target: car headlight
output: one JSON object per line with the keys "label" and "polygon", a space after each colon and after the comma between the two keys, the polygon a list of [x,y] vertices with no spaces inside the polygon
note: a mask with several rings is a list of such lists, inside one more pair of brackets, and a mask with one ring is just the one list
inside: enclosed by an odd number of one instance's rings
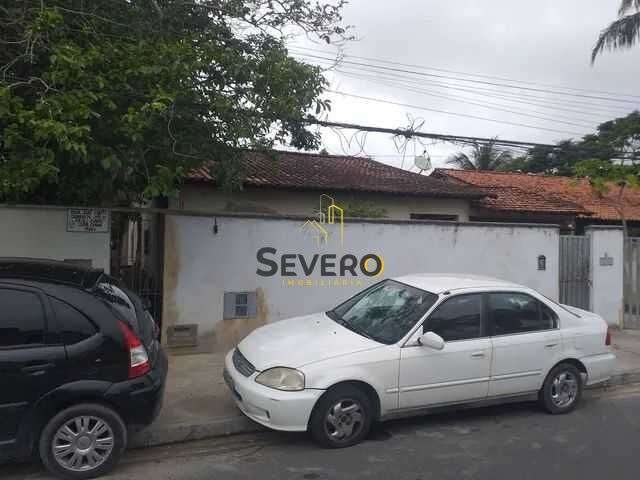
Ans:
{"label": "car headlight", "polygon": [[285,391],[299,391],[305,389],[305,378],[303,373],[295,369],[283,367],[276,367],[264,371],[257,376],[255,380],[256,382],[268,387]]}

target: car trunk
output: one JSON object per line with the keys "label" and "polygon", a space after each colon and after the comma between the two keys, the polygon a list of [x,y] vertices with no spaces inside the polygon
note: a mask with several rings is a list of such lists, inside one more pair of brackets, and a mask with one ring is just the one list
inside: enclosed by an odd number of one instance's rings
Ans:
{"label": "car trunk", "polygon": [[126,322],[145,347],[149,358],[150,365],[153,367],[157,358],[159,346],[156,323],[139,296],[125,287],[119,282],[113,278],[104,274],[93,289],[93,293],[95,294],[111,307],[118,319]]}

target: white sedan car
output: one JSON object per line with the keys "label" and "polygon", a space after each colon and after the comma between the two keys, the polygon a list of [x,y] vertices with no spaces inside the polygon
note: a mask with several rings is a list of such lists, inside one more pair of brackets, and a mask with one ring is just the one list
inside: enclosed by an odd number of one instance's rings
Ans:
{"label": "white sedan car", "polygon": [[224,376],[241,411],[255,421],[276,430],[308,431],[324,446],[335,448],[353,445],[365,437],[374,421],[424,413],[436,407],[464,404],[484,405],[488,403],[537,398],[548,412],[557,414],[570,412],[579,401],[584,386],[606,381],[614,369],[615,357],[610,348],[610,335],[605,321],[595,314],[556,303],[530,288],[490,278],[465,275],[428,275],[424,274],[385,280],[370,287],[330,311],[276,322],[255,330],[226,356]]}

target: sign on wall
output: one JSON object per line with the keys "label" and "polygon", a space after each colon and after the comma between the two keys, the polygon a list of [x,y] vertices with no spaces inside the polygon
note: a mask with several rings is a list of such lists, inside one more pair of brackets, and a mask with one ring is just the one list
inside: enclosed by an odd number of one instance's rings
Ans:
{"label": "sign on wall", "polygon": [[71,208],[67,210],[67,232],[73,232],[96,233],[108,233],[110,230],[110,217],[108,209],[92,208]]}
{"label": "sign on wall", "polygon": [[363,287],[363,278],[380,276],[384,270],[384,261],[381,255],[369,252],[359,257],[350,253],[344,253],[344,211],[330,195],[321,194],[319,208],[316,214],[317,218],[309,218],[298,228],[303,234],[311,236],[316,246],[327,245],[332,241],[339,246],[339,253],[314,254],[305,256],[303,251],[283,253],[278,256],[278,249],[271,246],[265,246],[257,250],[256,257],[258,262],[257,275],[263,277],[271,277],[279,275],[282,279],[282,286],[317,287],[333,286],[346,287],[352,286]]}

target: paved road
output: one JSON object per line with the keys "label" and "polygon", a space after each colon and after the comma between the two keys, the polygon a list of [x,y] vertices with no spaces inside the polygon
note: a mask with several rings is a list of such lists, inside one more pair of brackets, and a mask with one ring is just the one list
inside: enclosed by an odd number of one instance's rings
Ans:
{"label": "paved road", "polygon": [[[640,385],[588,392],[579,408],[569,416],[549,416],[532,404],[521,404],[450,413],[393,422],[383,425],[363,444],[347,449],[332,451],[319,449],[303,434],[283,434],[272,432],[133,451],[129,452],[116,473],[107,478],[111,480],[147,479],[160,480],[234,480],[244,479],[279,480],[370,479],[416,480],[439,479],[517,479],[609,480],[638,479],[640,468]],[[36,466],[6,466],[0,466],[0,477],[4,480],[43,480],[49,478]]]}

